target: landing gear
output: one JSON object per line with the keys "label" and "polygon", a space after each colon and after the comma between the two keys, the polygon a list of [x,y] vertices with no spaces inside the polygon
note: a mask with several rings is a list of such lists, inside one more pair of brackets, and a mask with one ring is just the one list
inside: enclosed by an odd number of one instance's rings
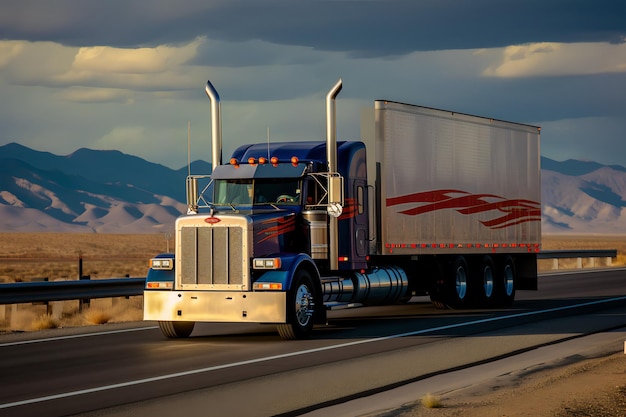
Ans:
{"label": "landing gear", "polygon": [[284,339],[292,340],[295,339],[305,339],[309,337],[313,327],[316,304],[315,289],[311,275],[308,271],[302,269],[297,272],[293,280],[292,286],[287,295],[287,323],[277,325],[278,334]]}
{"label": "landing gear", "polygon": [[164,336],[168,338],[187,338],[192,332],[195,326],[195,322],[189,322],[167,321],[159,321],[158,323],[161,330]]}

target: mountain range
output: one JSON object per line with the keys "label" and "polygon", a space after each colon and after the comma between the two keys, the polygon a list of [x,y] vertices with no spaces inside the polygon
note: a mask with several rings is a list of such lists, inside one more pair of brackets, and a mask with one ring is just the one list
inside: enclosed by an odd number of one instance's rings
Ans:
{"label": "mountain range", "polygon": [[[186,211],[184,182],[188,172],[200,174],[211,172],[211,164],[204,161],[194,161],[189,168],[173,169],[113,150],[108,151],[81,149],[65,156],[34,150],[15,143],[0,146],[0,232],[152,233],[157,232],[173,232],[174,219]],[[617,234],[626,232],[626,168],[616,165],[609,166],[589,161],[568,160],[560,162],[542,156],[541,161],[542,211],[542,233]]]}
{"label": "mountain range", "polygon": [[[67,156],[60,156],[31,149],[15,143],[11,143],[0,147],[0,232],[60,232],[137,233],[172,232],[174,219],[186,210],[185,199],[185,179],[188,173],[188,167],[175,170],[117,151],[105,151],[80,149]],[[211,172],[211,165],[203,161],[195,161],[189,166],[193,173]]]}

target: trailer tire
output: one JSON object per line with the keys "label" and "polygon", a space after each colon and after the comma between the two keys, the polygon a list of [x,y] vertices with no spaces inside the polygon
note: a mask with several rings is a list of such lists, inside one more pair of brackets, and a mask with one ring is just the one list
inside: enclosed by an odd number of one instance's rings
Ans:
{"label": "trailer tire", "polygon": [[309,337],[313,327],[316,305],[316,293],[314,284],[310,272],[305,269],[301,269],[296,272],[290,289],[287,294],[286,312],[287,316],[287,323],[279,324],[277,328],[279,335],[285,340],[306,339]]}
{"label": "trailer tire", "polygon": [[445,289],[443,302],[450,308],[455,309],[468,307],[470,300],[470,288],[468,264],[463,256],[457,256],[452,263],[452,267],[449,273],[444,278],[444,283]]}
{"label": "trailer tire", "polygon": [[512,256],[507,256],[501,266],[496,288],[496,302],[498,307],[510,307],[514,302],[516,290],[516,276],[515,265]]}
{"label": "trailer tire", "polygon": [[497,288],[496,287],[496,274],[497,274],[492,257],[486,254],[478,264],[478,268],[475,278],[475,282],[474,289],[476,294],[475,298],[476,302],[476,307],[481,308],[493,306],[495,304]]}
{"label": "trailer tire", "polygon": [[195,322],[168,321],[159,321],[158,323],[161,330],[164,336],[168,338],[187,338],[192,332],[195,326]]}

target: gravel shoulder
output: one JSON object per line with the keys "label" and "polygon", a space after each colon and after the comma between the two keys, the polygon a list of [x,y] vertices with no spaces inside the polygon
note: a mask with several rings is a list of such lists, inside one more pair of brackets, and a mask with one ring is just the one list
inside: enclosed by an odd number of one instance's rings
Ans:
{"label": "gravel shoulder", "polygon": [[377,417],[476,417],[503,416],[530,417],[544,416],[557,417],[613,417],[626,416],[626,355],[622,352],[603,357],[583,360],[567,364],[562,363],[542,370],[514,375],[509,375],[466,389],[438,395],[442,408],[426,408],[420,401],[377,415]]}
{"label": "gravel shoulder", "polygon": [[[322,417],[328,415],[339,417],[566,417],[626,417],[626,355],[623,350],[626,339],[626,327],[610,331],[591,334],[544,346],[515,355],[463,369],[430,377],[387,391],[356,399],[305,414],[306,417]],[[422,400],[429,395],[437,399],[440,407],[426,407]]]}

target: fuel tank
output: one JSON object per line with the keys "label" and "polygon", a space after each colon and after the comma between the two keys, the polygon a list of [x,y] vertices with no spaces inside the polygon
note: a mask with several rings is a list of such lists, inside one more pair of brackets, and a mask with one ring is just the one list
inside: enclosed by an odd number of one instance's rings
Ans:
{"label": "fuel tank", "polygon": [[407,295],[409,288],[408,278],[406,272],[401,268],[394,266],[387,266],[373,269],[363,272],[353,272],[345,277],[334,277],[323,280],[323,292],[324,302],[335,302],[358,303],[366,305],[388,304],[392,304],[401,300]]}

